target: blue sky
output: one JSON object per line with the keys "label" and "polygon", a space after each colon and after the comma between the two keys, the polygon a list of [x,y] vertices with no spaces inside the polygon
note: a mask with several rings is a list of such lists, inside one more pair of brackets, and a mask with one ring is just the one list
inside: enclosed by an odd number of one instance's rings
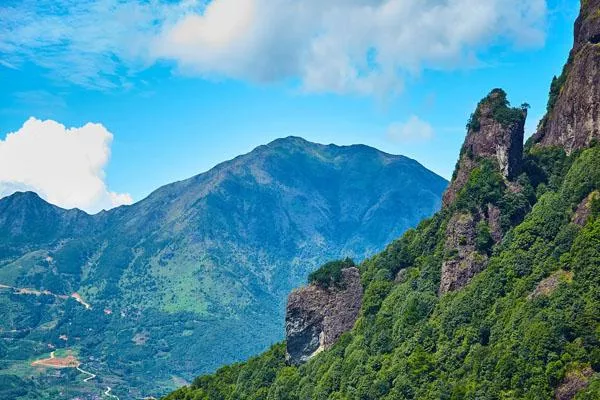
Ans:
{"label": "blue sky", "polygon": [[[544,111],[551,77],[560,72],[572,43],[572,28],[579,2],[562,0],[491,0],[484,7],[472,0],[435,1],[363,0],[335,0],[329,9],[312,0],[306,0],[303,13],[284,13],[295,0],[242,0],[234,5],[231,0],[173,2],[101,0],[85,0],[86,7],[79,8],[70,0],[53,2],[7,1],[0,11],[0,141],[11,131],[30,140],[0,142],[0,154],[11,153],[11,164],[0,162],[0,196],[20,188],[34,189],[56,204],[95,211],[142,198],[161,185],[186,178],[279,137],[294,135],[322,143],[350,144],[365,143],[390,153],[407,155],[449,179],[465,134],[465,122],[479,100],[496,86],[506,89],[513,104],[530,103],[529,134]],[[99,140],[63,141],[68,132],[59,126],[80,128],[91,122],[100,125],[80,131]],[[57,121],[58,125],[33,124],[23,127],[28,118]],[[47,176],[51,173],[65,177],[59,183]],[[40,140],[47,130],[57,140]],[[71,195],[74,187],[91,189],[81,189],[81,197]],[[70,176],[74,168],[88,171]]]}

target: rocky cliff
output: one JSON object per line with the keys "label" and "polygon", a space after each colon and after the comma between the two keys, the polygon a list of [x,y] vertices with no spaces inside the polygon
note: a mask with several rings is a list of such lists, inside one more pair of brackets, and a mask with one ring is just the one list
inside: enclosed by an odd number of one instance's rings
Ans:
{"label": "rocky cliff", "polygon": [[474,275],[482,270],[487,261],[487,257],[477,251],[475,242],[476,238],[476,228],[477,222],[471,213],[456,213],[452,217],[448,224],[445,246],[447,258],[442,265],[442,275],[439,292],[442,294],[462,288],[471,280]]}
{"label": "rocky cliff", "polygon": [[466,183],[471,173],[480,163],[482,159],[491,159],[496,163],[504,178],[510,180],[517,176],[521,169],[523,149],[524,127],[527,114],[527,109],[526,105],[519,108],[510,108],[506,93],[500,89],[495,89],[478,104],[467,125],[468,133],[462,148],[455,172],[450,185],[443,197],[443,206],[448,206],[453,203],[460,191]]}
{"label": "rocky cliff", "polygon": [[286,359],[291,364],[297,365],[307,361],[316,354],[332,346],[343,333],[352,329],[357,318],[362,304],[363,289],[360,280],[359,269],[353,268],[342,269],[342,279],[340,285],[325,287],[315,284],[293,291],[289,296],[286,311],[286,338],[287,348]]}
{"label": "rocky cliff", "polygon": [[482,270],[487,263],[489,249],[493,243],[497,243],[502,239],[501,210],[495,203],[477,204],[473,207],[455,203],[476,170],[482,175],[482,169],[485,165],[492,174],[499,174],[499,184],[505,189],[520,191],[519,186],[513,181],[522,170],[524,128],[527,112],[526,105],[516,108],[511,108],[505,92],[500,89],[494,89],[478,105],[467,126],[468,131],[452,181],[443,198],[444,207],[452,213],[446,229],[445,253],[439,290],[440,294],[459,289],[468,284],[474,275]]}
{"label": "rocky cliff", "polygon": [[575,24],[574,44],[561,76],[554,79],[552,83],[548,105],[548,113],[542,122],[534,138],[535,142],[545,146],[559,146],[564,148],[568,154],[575,150],[589,146],[594,139],[600,139],[600,17],[600,0],[587,0],[582,2],[580,14]]}

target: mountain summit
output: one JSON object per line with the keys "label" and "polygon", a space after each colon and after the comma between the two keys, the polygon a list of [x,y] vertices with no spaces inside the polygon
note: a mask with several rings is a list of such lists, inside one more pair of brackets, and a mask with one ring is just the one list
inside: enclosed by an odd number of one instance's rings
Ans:
{"label": "mountain summit", "polygon": [[[5,317],[0,323],[1,332],[20,332],[14,340],[0,343],[0,354],[11,354],[11,368],[43,355],[48,347],[75,351],[84,368],[98,375],[96,383],[105,382],[119,395],[126,390],[138,397],[160,393],[196,375],[245,358],[283,338],[284,301],[290,289],[301,284],[318,265],[329,258],[350,257],[359,261],[381,250],[385,244],[437,210],[447,182],[413,160],[360,145],[352,146],[318,145],[294,136],[267,144],[194,177],[162,187],[138,203],[91,216],[77,210],[64,210],[48,204],[33,193],[18,193],[0,200],[0,296]],[[28,398],[40,397],[53,387],[68,387],[74,395],[97,391],[94,382],[83,384],[74,375],[64,380],[45,377],[29,387]],[[23,390],[19,375],[10,374],[8,387]],[[9,396],[0,390],[0,398]]]}

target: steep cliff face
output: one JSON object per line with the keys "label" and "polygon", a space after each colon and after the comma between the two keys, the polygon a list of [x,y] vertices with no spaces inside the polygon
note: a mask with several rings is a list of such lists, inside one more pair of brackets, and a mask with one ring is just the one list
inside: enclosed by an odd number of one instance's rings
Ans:
{"label": "steep cliff face", "polygon": [[580,14],[575,24],[574,45],[566,65],[561,76],[553,80],[551,88],[547,114],[534,138],[535,142],[545,146],[559,146],[564,148],[568,154],[575,150],[589,146],[594,139],[600,139],[600,5],[600,0],[587,0],[582,2]]}
{"label": "steep cliff face", "polygon": [[461,191],[466,186],[475,170],[483,165],[484,160],[491,161],[491,169],[499,172],[504,187],[518,192],[519,186],[513,182],[522,169],[524,127],[528,109],[524,106],[517,108],[511,108],[504,91],[496,88],[482,100],[468,122],[468,131],[452,181],[443,198],[444,207],[453,211],[446,229],[445,253],[439,290],[440,294],[460,289],[470,282],[473,276],[484,268],[487,263],[488,255],[486,251],[492,244],[501,241],[503,234],[501,223],[501,211],[497,205],[491,203],[477,204],[473,207],[457,207],[455,203]]}
{"label": "steep cliff face", "polygon": [[311,357],[332,346],[343,333],[351,329],[356,321],[362,304],[363,289],[360,280],[358,268],[347,268],[342,271],[342,280],[340,285],[325,288],[315,284],[293,291],[289,296],[286,311],[286,336],[287,350],[286,357],[288,362],[295,365],[308,361]]}
{"label": "steep cliff face", "polygon": [[442,266],[442,275],[439,292],[442,294],[462,288],[471,280],[474,275],[482,270],[487,261],[487,257],[476,250],[476,228],[477,222],[471,213],[456,213],[452,217],[448,225],[447,232],[447,237],[445,245],[447,259],[444,262]]}
{"label": "steep cliff face", "polygon": [[476,110],[472,115],[468,125],[468,133],[461,150],[461,154],[452,181],[443,198],[444,207],[453,203],[457,196],[468,180],[471,173],[479,164],[482,158],[492,159],[496,163],[504,178],[510,180],[517,176],[521,169],[523,149],[524,127],[527,114],[527,107],[515,108],[510,108],[505,92],[500,89],[495,89],[480,102]]}
{"label": "steep cliff face", "polygon": [[572,222],[577,225],[583,227],[587,222],[591,215],[594,208],[599,206],[597,205],[600,201],[600,192],[596,191],[592,191],[586,198],[581,201],[576,210],[572,218]]}

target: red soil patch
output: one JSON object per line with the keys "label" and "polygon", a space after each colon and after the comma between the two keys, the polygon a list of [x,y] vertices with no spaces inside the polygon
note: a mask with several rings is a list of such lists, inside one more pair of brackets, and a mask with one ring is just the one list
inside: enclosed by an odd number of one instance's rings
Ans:
{"label": "red soil patch", "polygon": [[72,355],[67,356],[63,358],[52,357],[45,359],[39,360],[32,362],[31,366],[39,366],[55,368],[59,369],[64,368],[75,368],[79,367],[80,363],[78,359]]}

